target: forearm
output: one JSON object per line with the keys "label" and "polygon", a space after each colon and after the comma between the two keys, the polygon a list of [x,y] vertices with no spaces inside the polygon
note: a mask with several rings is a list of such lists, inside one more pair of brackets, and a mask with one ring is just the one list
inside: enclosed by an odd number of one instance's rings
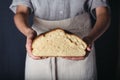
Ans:
{"label": "forearm", "polygon": [[30,27],[28,23],[28,15],[27,15],[23,13],[16,13],[14,17],[14,19],[16,26],[20,32],[24,34],[26,36],[30,33],[34,31],[30,28]]}
{"label": "forearm", "polygon": [[92,30],[89,34],[88,37],[93,41],[94,41],[100,37],[108,28],[110,23],[110,15],[106,10],[105,12],[98,14],[97,17],[95,25],[94,25]]}

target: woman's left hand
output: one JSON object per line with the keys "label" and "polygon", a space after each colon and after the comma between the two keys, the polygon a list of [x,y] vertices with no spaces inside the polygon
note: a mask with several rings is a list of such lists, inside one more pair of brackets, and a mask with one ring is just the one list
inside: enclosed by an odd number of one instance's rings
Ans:
{"label": "woman's left hand", "polygon": [[83,40],[87,45],[86,51],[86,55],[85,56],[75,57],[62,57],[69,60],[77,60],[75,61],[80,60],[84,60],[89,54],[91,50],[93,42],[90,38],[86,36],[86,37],[83,38]]}

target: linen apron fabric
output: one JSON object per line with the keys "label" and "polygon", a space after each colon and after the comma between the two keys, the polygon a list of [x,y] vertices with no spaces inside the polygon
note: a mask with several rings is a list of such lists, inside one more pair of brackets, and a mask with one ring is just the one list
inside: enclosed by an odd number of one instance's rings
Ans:
{"label": "linen apron fabric", "polygon": [[[50,57],[46,59],[38,60],[34,60],[27,55],[26,60],[25,78],[25,80],[95,80],[96,78],[96,71],[95,58],[95,54],[94,47],[92,47],[92,50],[88,56],[88,57],[85,58],[85,60],[77,60],[79,61],[68,60],[60,57],[54,58],[56,57]],[[36,17],[34,19],[34,23],[32,27],[38,34],[40,34],[42,33],[58,27],[69,31],[77,35],[82,38],[88,34],[90,32],[91,28],[91,22],[89,14],[85,12],[86,13],[84,13],[73,18],[65,19],[66,20],[53,21],[43,20]]]}
{"label": "linen apron fabric", "polygon": [[[69,31],[77,35],[82,38],[88,34],[90,32],[91,28],[90,16],[85,12],[87,11],[95,18],[94,12],[95,8],[102,6],[107,7],[109,7],[107,3],[108,0],[13,0],[11,6],[10,4],[10,8],[15,14],[16,12],[16,8],[18,5],[22,5],[28,7],[29,7],[30,11],[34,14],[35,18],[34,19],[34,23],[32,27],[38,34],[45,32],[54,28],[60,27],[61,28]],[[95,55],[95,51],[93,46],[92,49],[92,50],[88,56],[83,60],[75,61],[69,60],[59,57],[56,58],[52,57],[45,59],[39,60],[35,60],[31,59],[27,54],[26,60],[25,73],[25,79],[28,80],[92,80],[96,79],[96,74]],[[53,21],[56,20],[58,21]]]}

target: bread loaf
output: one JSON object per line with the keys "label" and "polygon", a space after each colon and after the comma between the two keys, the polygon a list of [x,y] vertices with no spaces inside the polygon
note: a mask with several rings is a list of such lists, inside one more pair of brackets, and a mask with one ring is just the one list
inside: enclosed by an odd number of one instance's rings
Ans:
{"label": "bread loaf", "polygon": [[85,42],[77,36],[73,34],[71,34],[67,32],[64,30],[57,28],[59,29],[55,29],[45,33],[41,34],[34,39],[32,46],[33,50],[32,49],[32,54],[35,56],[51,56],[55,57],[59,56],[63,57],[61,56],[85,56],[86,52],[85,50],[87,46]]}

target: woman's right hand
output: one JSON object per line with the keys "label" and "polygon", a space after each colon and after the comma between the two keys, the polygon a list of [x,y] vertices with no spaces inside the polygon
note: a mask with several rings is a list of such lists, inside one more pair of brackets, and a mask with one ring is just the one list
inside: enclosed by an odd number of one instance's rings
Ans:
{"label": "woman's right hand", "polygon": [[32,44],[33,40],[37,35],[37,34],[34,30],[30,30],[27,35],[26,42],[26,48],[28,55],[32,58],[37,60],[38,59],[40,58],[35,56],[32,54]]}
{"label": "woman's right hand", "polygon": [[46,58],[48,57],[42,57],[34,56],[32,53],[32,43],[34,39],[37,35],[36,31],[32,30],[28,32],[26,42],[26,49],[28,54],[32,59],[37,60]]}

